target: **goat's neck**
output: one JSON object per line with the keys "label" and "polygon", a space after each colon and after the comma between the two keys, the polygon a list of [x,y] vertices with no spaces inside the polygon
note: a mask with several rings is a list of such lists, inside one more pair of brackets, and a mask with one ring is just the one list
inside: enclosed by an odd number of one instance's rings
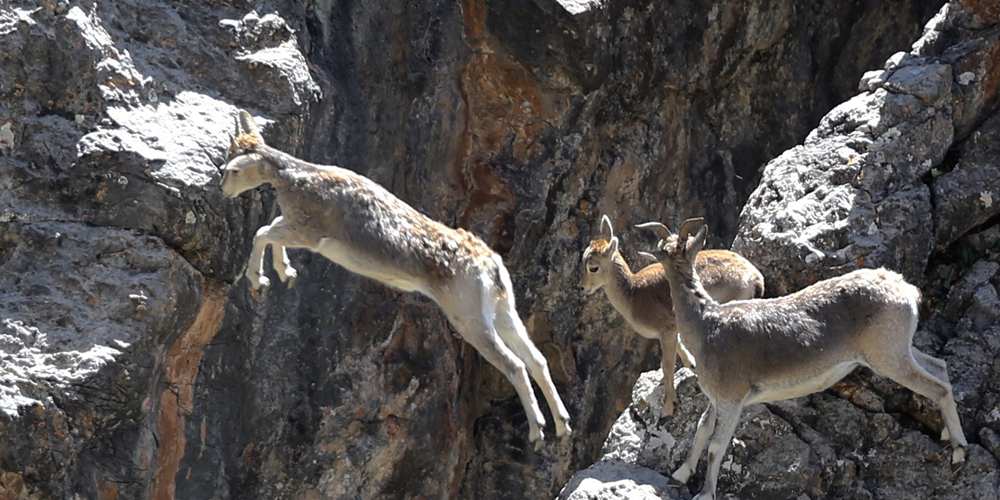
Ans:
{"label": "goat's neck", "polygon": [[669,283],[678,330],[686,347],[694,354],[697,359],[704,343],[704,337],[708,329],[706,324],[715,314],[719,304],[709,295],[702,285],[692,266],[676,267],[665,262],[664,267]]}
{"label": "goat's neck", "polygon": [[629,266],[620,253],[616,253],[611,260],[611,278],[605,287],[606,294],[610,302],[623,314],[630,317],[632,312],[632,302],[631,297],[633,296],[635,287],[633,274]]}

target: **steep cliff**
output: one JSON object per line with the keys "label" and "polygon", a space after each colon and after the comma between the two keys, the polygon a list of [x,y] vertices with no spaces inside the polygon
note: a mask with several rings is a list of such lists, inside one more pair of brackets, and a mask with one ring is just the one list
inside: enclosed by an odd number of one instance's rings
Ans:
{"label": "steep cliff", "polygon": [[[903,273],[923,288],[922,321],[914,340],[919,349],[946,359],[963,426],[971,442],[968,461],[961,468],[950,465],[950,448],[937,440],[942,424],[936,405],[867,370],[859,370],[830,390],[805,398],[751,407],[745,412],[724,463],[719,488],[737,498],[959,498],[1000,499],[1000,304],[997,293],[1000,282],[1000,209],[994,201],[1000,193],[996,151],[1000,35],[1000,11],[991,4],[957,1],[943,6],[909,50],[891,55],[881,68],[862,75],[858,94],[829,111],[801,145],[789,149],[764,166],[760,182],[743,208],[733,248],[760,265],[772,296],[794,291],[815,281],[862,267],[887,266]],[[686,457],[699,416],[707,403],[690,372],[680,372],[674,380],[687,402],[676,416],[664,417],[659,406],[661,372],[647,372],[633,389],[632,403],[613,426],[598,462],[575,476],[562,491],[561,498],[686,498],[687,491],[666,478]],[[704,469],[692,479],[692,488],[700,488]]]}
{"label": "steep cliff", "polygon": [[[542,498],[554,496],[575,471],[594,463],[641,370],[654,368],[659,349],[631,333],[602,297],[583,299],[577,287],[579,254],[602,212],[614,219],[630,259],[635,257],[633,222],[705,213],[721,245],[754,225],[740,209],[759,183],[775,185],[764,163],[803,140],[829,110],[856,94],[861,75],[911,43],[939,7],[925,2],[774,2],[616,1],[573,16],[553,0],[388,2],[190,1],[119,0],[115,1],[8,1],[0,13],[0,283],[0,498],[367,498],[390,497]],[[254,231],[277,213],[268,190],[226,201],[219,192],[217,171],[237,107],[262,117],[268,142],[311,161],[337,164],[365,173],[434,218],[475,231],[504,256],[516,284],[520,313],[544,353],[574,419],[575,437],[534,453],[526,443],[527,423],[510,385],[451,331],[434,304],[354,276],[307,251],[291,253],[301,274],[294,289],[278,285],[255,297],[239,279]],[[986,312],[966,313],[975,304],[989,304],[989,268],[955,285],[968,259],[985,260],[996,230],[965,236],[995,219],[984,211],[961,217],[976,198],[956,196],[961,186],[986,182],[992,156],[988,117],[996,90],[964,94],[963,89],[987,89],[988,66],[951,69],[948,92],[919,102],[958,124],[947,141],[893,147],[920,149],[933,165],[906,178],[921,183],[937,220],[956,220],[935,226],[936,249],[914,257],[925,291],[955,298],[951,310],[942,305],[939,347],[980,332]],[[922,57],[932,57],[972,36],[993,36],[990,6],[980,8],[979,25],[941,35]],[[970,384],[976,416],[985,423],[996,396]],[[970,359],[966,369],[980,385],[996,371]],[[790,267],[764,270],[775,284],[800,279]],[[891,76],[868,83],[891,92]],[[948,327],[972,321],[963,334]]]}

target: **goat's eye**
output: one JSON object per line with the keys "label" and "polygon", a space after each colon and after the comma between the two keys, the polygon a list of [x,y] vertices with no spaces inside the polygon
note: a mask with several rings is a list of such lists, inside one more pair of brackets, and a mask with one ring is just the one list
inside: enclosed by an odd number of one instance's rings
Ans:
{"label": "goat's eye", "polygon": [[590,273],[594,273],[598,272],[599,268],[598,266],[588,266],[588,270]]}

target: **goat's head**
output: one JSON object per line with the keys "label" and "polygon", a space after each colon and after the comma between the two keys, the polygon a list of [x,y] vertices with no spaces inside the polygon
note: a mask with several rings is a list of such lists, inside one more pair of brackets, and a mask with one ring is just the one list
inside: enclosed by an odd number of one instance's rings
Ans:
{"label": "goat's head", "polygon": [[268,166],[263,157],[257,152],[257,148],[264,145],[264,141],[255,122],[250,114],[241,110],[236,120],[236,128],[235,135],[231,137],[231,141],[227,154],[227,162],[223,169],[221,187],[225,196],[234,197],[244,192],[255,188],[269,181]]}
{"label": "goat's head", "polygon": [[[686,272],[690,272],[693,268],[696,256],[704,246],[707,235],[707,226],[702,218],[693,218],[685,221],[681,226],[677,234],[672,233],[666,225],[658,222],[649,222],[637,225],[637,228],[651,230],[660,238],[653,253],[639,252],[642,256],[659,261],[664,267]],[[698,230],[692,237],[692,233],[700,226]]]}
{"label": "goat's head", "polygon": [[582,259],[583,269],[580,285],[587,294],[593,293],[605,285],[612,276],[613,258],[618,251],[619,239],[614,235],[610,220],[607,215],[603,215],[601,221],[601,238],[592,240],[583,253]]}

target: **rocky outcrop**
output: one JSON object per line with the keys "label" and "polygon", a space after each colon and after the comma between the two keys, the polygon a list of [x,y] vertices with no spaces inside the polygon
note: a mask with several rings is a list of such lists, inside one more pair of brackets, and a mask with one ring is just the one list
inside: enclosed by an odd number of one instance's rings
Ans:
{"label": "rocky outcrop", "polygon": [[[1000,479],[997,457],[985,445],[971,444],[966,465],[956,468],[951,465],[948,445],[937,441],[939,421],[931,428],[917,421],[918,413],[926,419],[937,409],[887,382],[863,374],[851,376],[828,393],[771,404],[747,407],[722,464],[719,482],[719,495],[726,498],[996,498]],[[560,494],[561,499],[625,499],[638,492],[652,492],[668,499],[689,499],[688,488],[697,492],[703,479],[704,462],[688,486],[681,486],[664,477],[681,465],[686,456],[700,415],[708,401],[698,389],[694,374],[684,368],[673,379],[684,402],[673,416],[662,415],[662,371],[643,373],[632,392],[632,405],[618,418],[604,444],[600,462],[576,474]],[[967,430],[971,419],[964,418]]]}
{"label": "rocky outcrop", "polygon": [[0,63],[0,123],[9,133],[0,167],[0,261],[3,291],[0,367],[0,477],[0,498],[175,498],[175,482],[190,472],[184,453],[198,449],[201,421],[191,419],[206,352],[216,340],[224,317],[253,310],[234,306],[230,283],[248,253],[246,243],[269,210],[258,198],[225,202],[216,186],[218,175],[215,168],[237,105],[258,102],[254,85],[267,87],[274,140],[294,147],[309,104],[320,97],[291,32],[281,18],[244,16],[245,10],[198,4],[184,10],[187,22],[172,5],[140,2],[28,2],[0,7],[0,37],[5,47]]}
{"label": "rocky outcrop", "polygon": [[991,155],[992,140],[984,139],[995,133],[995,120],[983,123],[994,115],[998,98],[1000,28],[989,13],[958,2],[946,5],[929,24],[910,52],[898,52],[887,60],[883,69],[865,73],[860,83],[862,92],[827,113],[801,146],[790,149],[764,167],[761,183],[747,201],[733,247],[762,267],[773,294],[792,292],[810,283],[860,267],[886,266],[901,271],[909,280],[920,283],[933,251],[948,248],[956,239],[1000,213],[992,200],[997,194],[996,169],[983,160]]}
{"label": "rocky outcrop", "polygon": [[[581,298],[577,288],[579,254],[601,212],[613,216],[630,259],[637,247],[630,223],[707,213],[718,243],[737,233],[738,209],[756,185],[761,165],[803,138],[825,112],[854,93],[861,73],[908,44],[937,7],[920,2],[872,2],[847,10],[839,2],[764,2],[613,1],[574,16],[550,0],[503,2],[197,2],[44,0],[0,5],[0,210],[0,410],[0,497],[209,498],[552,497],[575,471],[594,461],[639,372],[655,366],[658,347],[633,335],[604,300]],[[268,191],[225,201],[216,186],[233,112],[245,107],[262,119],[268,142],[306,159],[358,169],[434,218],[471,229],[502,253],[513,275],[522,317],[547,358],[574,420],[575,438],[535,453],[526,445],[527,425],[512,388],[469,347],[455,339],[437,308],[424,299],[387,290],[303,251],[291,254],[301,274],[296,285],[251,296],[240,276],[254,231],[276,214]],[[987,312],[963,315],[966,308],[989,303],[989,289],[977,277],[955,298],[957,317],[983,322]],[[992,94],[982,92],[950,105],[973,130]],[[989,245],[986,233],[968,241],[971,249]],[[991,392],[968,387],[989,408]],[[983,141],[978,164],[988,163],[990,142]],[[974,177],[955,174],[950,183],[976,182]],[[955,198],[948,212],[974,200]]]}
{"label": "rocky outcrop", "polygon": [[[931,21],[911,51],[892,55],[882,69],[863,74],[859,93],[825,115],[803,143],[788,150],[764,166],[761,182],[744,207],[733,248],[754,261],[765,275],[769,295],[782,294],[859,267],[885,266],[902,271],[923,289],[923,311],[915,345],[947,361],[963,426],[971,442],[968,462],[959,468],[949,465],[949,445],[938,440],[942,424],[936,405],[867,370],[858,370],[830,390],[804,398],[750,407],[745,412],[723,463],[719,489],[731,498],[997,498],[1000,493],[1000,458],[998,442],[1000,367],[1000,300],[1000,230],[992,200],[995,195],[996,80],[1000,72],[995,55],[1000,47],[1000,16],[976,2],[949,2]],[[614,486],[629,481],[628,488],[653,488],[665,498],[685,498],[702,485],[704,464],[686,488],[664,480],[686,457],[704,401],[693,374],[684,369],[675,375],[680,411],[671,417],[661,415],[661,372],[643,373],[633,390],[631,404],[612,427],[596,465],[577,473],[562,491],[560,498],[628,498]]]}

